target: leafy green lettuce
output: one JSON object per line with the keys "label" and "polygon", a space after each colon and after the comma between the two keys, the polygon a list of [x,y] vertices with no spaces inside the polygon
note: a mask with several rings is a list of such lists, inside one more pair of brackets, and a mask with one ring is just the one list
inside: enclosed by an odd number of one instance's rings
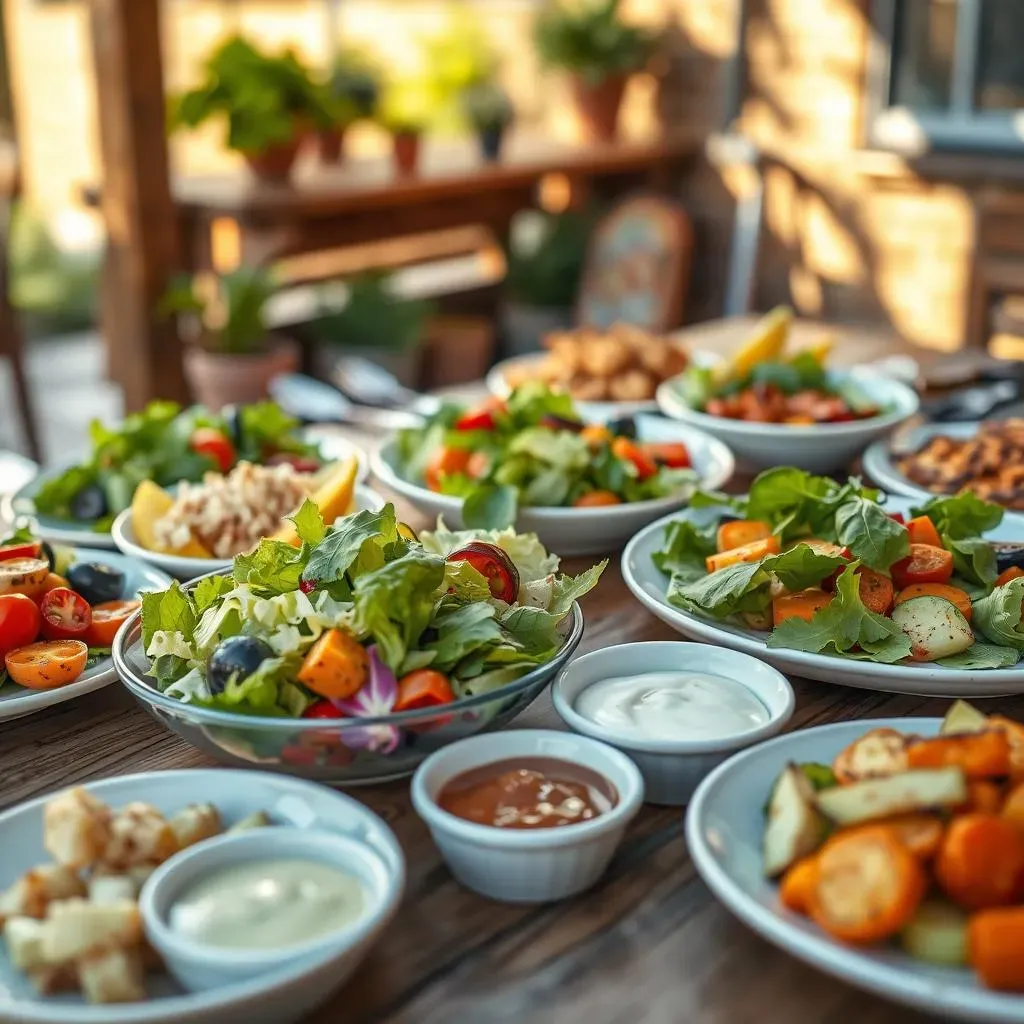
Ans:
{"label": "leafy green lettuce", "polygon": [[941,496],[930,499],[923,507],[913,509],[913,515],[928,515],[936,527],[945,547],[954,554],[954,574],[970,588],[977,588],[988,592],[998,575],[996,555],[991,546],[981,535],[999,526],[1005,514],[1003,507],[984,501],[969,491],[953,496]]}
{"label": "leafy green lettuce", "polygon": [[994,644],[1011,647],[1018,651],[1024,651],[1024,624],[1021,619],[1024,608],[1024,576],[996,588],[987,596],[975,602],[972,622],[975,628]]}

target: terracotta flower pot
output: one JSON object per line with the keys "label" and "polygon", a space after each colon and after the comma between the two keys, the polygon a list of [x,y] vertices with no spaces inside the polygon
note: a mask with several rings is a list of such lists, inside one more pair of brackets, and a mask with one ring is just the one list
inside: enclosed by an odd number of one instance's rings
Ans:
{"label": "terracotta flower pot", "polygon": [[342,125],[326,130],[321,130],[316,133],[318,157],[323,164],[336,164],[342,161],[344,153],[344,140],[346,128]]}
{"label": "terracotta flower pot", "polygon": [[628,77],[624,75],[612,75],[596,84],[592,84],[577,76],[572,81],[574,98],[580,118],[590,138],[605,142],[614,140],[617,134],[618,117]]}
{"label": "terracotta flower pot", "polygon": [[287,182],[304,139],[304,134],[297,132],[294,138],[286,143],[274,144],[262,150],[242,153],[250,169],[258,180],[273,183]]}
{"label": "terracotta flower pot", "polygon": [[194,399],[213,410],[218,410],[227,404],[250,403],[266,398],[269,381],[279,374],[295,372],[300,366],[300,350],[296,342],[287,338],[275,338],[268,351],[256,354],[228,354],[212,352],[198,346],[187,347],[184,356],[185,375]]}
{"label": "terracotta flower pot", "polygon": [[419,160],[420,144],[420,135],[416,132],[396,132],[393,136],[393,156],[396,173],[401,176],[410,176],[416,173]]}

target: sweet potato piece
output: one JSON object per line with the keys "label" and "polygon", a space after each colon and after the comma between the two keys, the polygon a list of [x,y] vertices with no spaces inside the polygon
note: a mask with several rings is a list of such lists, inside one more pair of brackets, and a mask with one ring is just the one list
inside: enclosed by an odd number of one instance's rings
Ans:
{"label": "sweet potato piece", "polygon": [[970,911],[1011,904],[1020,893],[1022,874],[1024,870],[1024,840],[1010,822],[998,816],[972,813],[955,818],[948,826],[935,861],[935,876],[945,893],[956,903]]}
{"label": "sweet potato piece", "polygon": [[971,734],[967,733],[917,740],[909,745],[907,751],[907,762],[909,768],[936,768],[953,766],[960,767],[968,778],[976,779],[1005,777],[1010,774],[1010,744],[1004,731],[994,729]]}
{"label": "sweet potato piece", "polygon": [[778,538],[773,535],[769,537],[735,549],[706,557],[706,567],[709,574],[716,571],[741,562],[755,562],[768,555],[778,554],[781,549]]}

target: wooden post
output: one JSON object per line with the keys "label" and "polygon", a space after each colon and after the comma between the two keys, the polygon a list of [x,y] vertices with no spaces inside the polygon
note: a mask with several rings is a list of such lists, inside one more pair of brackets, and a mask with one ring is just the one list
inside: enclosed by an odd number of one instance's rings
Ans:
{"label": "wooden post", "polygon": [[177,216],[170,190],[158,0],[90,0],[90,15],[103,165],[102,205],[108,240],[100,325],[106,342],[110,377],[123,387],[127,410],[136,410],[154,397],[184,400],[187,395],[182,372],[182,351],[173,320],[157,316],[157,305],[170,277],[180,268]]}

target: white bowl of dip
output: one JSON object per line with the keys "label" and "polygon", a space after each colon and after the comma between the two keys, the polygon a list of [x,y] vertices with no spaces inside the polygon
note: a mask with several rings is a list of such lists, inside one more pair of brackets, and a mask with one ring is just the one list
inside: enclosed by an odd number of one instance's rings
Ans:
{"label": "white bowl of dip", "polygon": [[703,644],[665,641],[618,645],[591,653],[572,662],[553,683],[552,700],[559,715],[572,730],[611,744],[629,755],[643,774],[647,802],[682,807],[706,774],[734,752],[780,733],[794,712],[795,696],[788,679],[770,665],[746,654]]}
{"label": "white bowl of dip", "polygon": [[[541,903],[565,898],[592,887],[604,873],[630,821],[639,810],[643,800],[643,778],[631,760],[616,749],[587,737],[559,731],[517,729],[464,739],[436,751],[419,766],[412,780],[411,793],[414,808],[429,828],[454,877],[463,885],[485,896],[510,903]],[[517,765],[534,768],[544,766],[552,779],[564,777],[576,782],[588,776],[604,791],[601,795],[590,793],[601,812],[590,818],[554,827],[519,828],[478,823],[449,812],[441,804],[449,787],[473,776],[508,771]]]}
{"label": "white bowl of dip", "polygon": [[179,984],[193,992],[205,991],[307,960],[317,961],[334,955],[337,985],[353,971],[398,908],[405,882],[372,847],[351,836],[312,829],[274,826],[221,836],[196,844],[168,860],[149,877],[140,894],[139,905],[147,937]]}

